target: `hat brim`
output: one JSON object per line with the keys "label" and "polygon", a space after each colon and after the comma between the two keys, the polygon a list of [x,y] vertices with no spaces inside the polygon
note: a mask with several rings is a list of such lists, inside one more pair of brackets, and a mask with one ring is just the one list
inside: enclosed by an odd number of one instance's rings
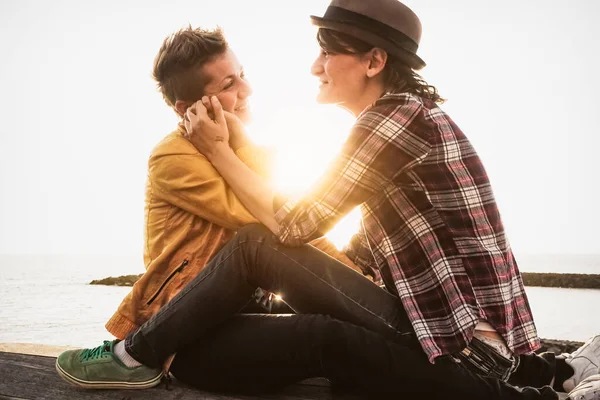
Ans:
{"label": "hat brim", "polygon": [[386,39],[367,30],[359,28],[343,21],[338,21],[310,15],[312,24],[318,27],[332,30],[352,36],[376,47],[381,48],[404,62],[410,67],[415,70],[419,70],[426,66],[426,63],[416,54],[402,48],[391,41]]}

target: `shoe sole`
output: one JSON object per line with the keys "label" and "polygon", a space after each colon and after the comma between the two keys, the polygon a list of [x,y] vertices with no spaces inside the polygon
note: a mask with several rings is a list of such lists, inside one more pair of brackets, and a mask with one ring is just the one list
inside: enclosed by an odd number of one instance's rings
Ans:
{"label": "shoe sole", "polygon": [[600,374],[595,374],[597,375],[592,375],[583,380],[572,390],[574,391],[581,388],[583,386],[587,385],[592,384],[597,381],[600,381]]}
{"label": "shoe sole", "polygon": [[[600,374],[596,375],[593,375],[585,379],[570,392],[567,399],[571,399],[571,395],[572,393],[586,389],[590,390],[594,389],[594,386],[596,382],[600,381]],[[592,397],[596,399],[600,398],[598,395],[600,391],[600,387],[597,387],[592,394],[592,395],[596,397]],[[589,394],[589,392],[584,392],[585,394]]]}
{"label": "shoe sole", "polygon": [[55,365],[57,373],[65,380],[72,385],[82,388],[89,389],[147,389],[159,385],[162,378],[162,373],[151,380],[140,382],[121,382],[99,381],[88,381],[82,380],[71,375],[62,369],[57,360]]}

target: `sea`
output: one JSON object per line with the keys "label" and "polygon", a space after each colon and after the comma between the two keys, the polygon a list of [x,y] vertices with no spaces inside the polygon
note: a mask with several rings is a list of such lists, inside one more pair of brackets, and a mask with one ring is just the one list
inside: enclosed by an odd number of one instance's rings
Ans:
{"label": "sea", "polygon": [[[143,265],[140,257],[132,256],[46,255],[0,255],[0,343],[28,343],[87,347],[94,346],[112,337],[104,328],[105,323],[117,308],[124,296],[130,291],[130,287],[120,287],[89,285],[90,280],[113,276],[143,273]],[[583,341],[600,331],[600,290],[526,287],[540,337],[547,338]],[[521,271],[532,272],[578,273],[600,274],[600,255],[516,255]]]}

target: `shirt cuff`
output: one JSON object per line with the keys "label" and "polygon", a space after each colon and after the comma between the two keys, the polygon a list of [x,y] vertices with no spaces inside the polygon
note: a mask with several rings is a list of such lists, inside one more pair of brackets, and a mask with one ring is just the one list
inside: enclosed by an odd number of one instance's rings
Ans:
{"label": "shirt cuff", "polygon": [[291,233],[290,226],[293,225],[294,216],[290,214],[295,207],[297,206],[298,202],[294,200],[288,200],[275,212],[274,217],[278,225],[278,232],[277,237],[280,242],[281,243],[293,246],[299,246],[304,242],[297,240],[289,240],[294,238],[290,237]]}
{"label": "shirt cuff", "polygon": [[278,195],[274,196],[273,204],[275,213],[274,216],[275,219],[280,226],[284,224],[285,219],[288,215],[297,205],[297,201],[293,200],[288,200]]}

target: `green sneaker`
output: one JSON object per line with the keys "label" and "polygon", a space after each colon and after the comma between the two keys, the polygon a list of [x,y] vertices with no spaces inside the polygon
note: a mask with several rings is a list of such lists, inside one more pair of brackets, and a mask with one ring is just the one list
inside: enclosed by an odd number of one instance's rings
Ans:
{"label": "green sneaker", "polygon": [[119,341],[104,341],[104,344],[96,348],[66,351],[59,355],[56,362],[56,370],[61,377],[71,384],[80,387],[90,389],[142,389],[154,387],[160,383],[163,374],[161,370],[144,366],[130,368],[124,365],[113,352],[113,345]]}

